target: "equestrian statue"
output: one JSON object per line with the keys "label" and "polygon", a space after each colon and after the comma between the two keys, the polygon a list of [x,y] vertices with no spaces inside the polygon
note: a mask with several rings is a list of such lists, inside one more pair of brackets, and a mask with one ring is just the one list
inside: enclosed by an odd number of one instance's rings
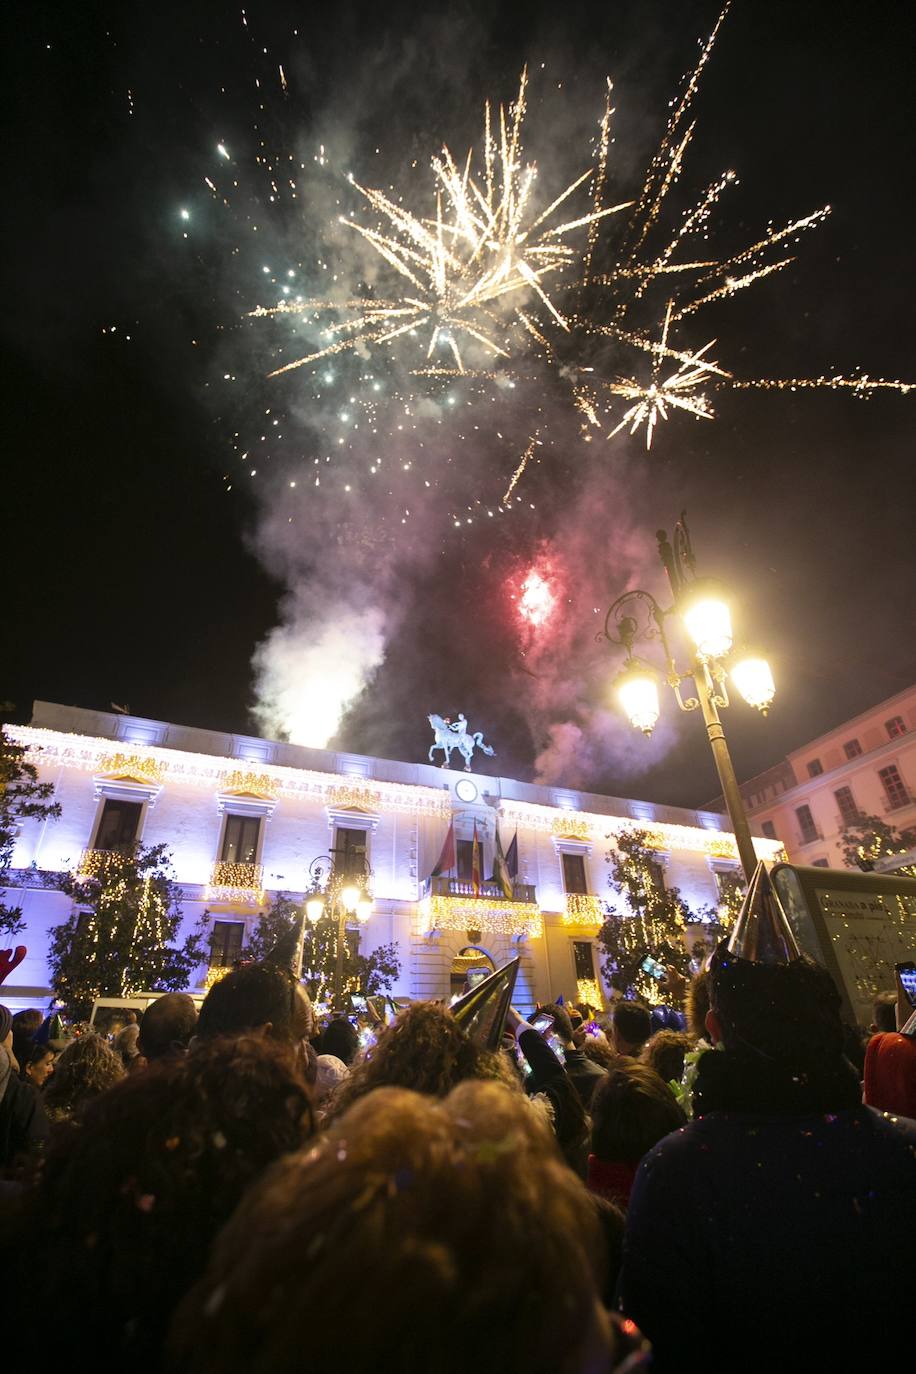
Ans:
{"label": "equestrian statue", "polygon": [[495,750],[483,742],[482,732],[469,733],[467,729],[467,719],[463,713],[459,713],[456,721],[434,714],[429,714],[428,719],[435,736],[435,740],[428,753],[429,762],[433,762],[433,754],[436,749],[441,749],[444,754],[443,768],[450,768],[450,757],[453,750],[458,749],[465,761],[465,772],[471,772],[471,762],[475,747],[479,748],[486,755],[493,757]]}

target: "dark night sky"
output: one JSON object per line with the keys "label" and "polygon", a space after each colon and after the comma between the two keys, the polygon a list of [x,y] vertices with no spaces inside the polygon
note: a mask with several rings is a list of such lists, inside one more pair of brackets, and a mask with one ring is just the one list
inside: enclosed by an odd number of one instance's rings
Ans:
{"label": "dark night sky", "polygon": [[[236,5],[10,4],[5,11],[6,215],[10,235],[4,260],[4,626],[0,692],[26,720],[34,697],[100,708],[119,701],[138,714],[222,729],[251,730],[251,651],[277,621],[281,587],[253,551],[261,506],[255,484],[226,486],[233,423],[212,398],[223,329],[239,314],[226,287],[229,234],[199,194],[216,139],[247,125],[260,42],[287,67],[291,96],[270,115],[279,136],[309,138],[336,109],[350,109],[353,167],[380,142],[392,158],[410,129],[412,154],[436,148],[465,98],[473,131],[484,91],[510,96],[521,64],[545,59],[573,85],[608,70],[618,85],[623,158],[629,134],[637,165],[660,132],[659,115],[715,17],[716,4],[674,0],[442,7],[251,4],[246,34]],[[914,490],[916,396],[754,393],[717,396],[715,422],[673,419],[646,460],[634,440],[616,472],[617,492],[629,482],[650,555],[655,531],[687,507],[703,569],[733,584],[746,623],[772,654],[780,694],[767,722],[737,705],[728,723],[738,773],[747,777],[812,736],[916,680]],[[816,374],[831,367],[916,379],[912,253],[914,87],[908,69],[916,28],[911,6],[826,0],[791,4],[738,1],[717,45],[697,108],[696,176],[735,166],[741,175],[740,219],[753,228],[832,204],[829,222],[799,245],[797,264],[725,309],[708,331],[748,374]],[[412,759],[426,757],[426,711],[462,709],[503,747],[489,768],[524,775],[540,745],[509,708],[511,632],[479,538],[424,565],[380,676],[344,722],[341,744]],[[699,721],[689,721],[646,772],[606,764],[590,784],[662,801],[699,805],[718,790]],[[479,608],[479,638],[441,633],[437,615],[457,606]],[[370,107],[363,72],[383,53],[397,73]],[[202,204],[190,241],[182,240],[177,208]],[[260,393],[260,366],[252,359],[252,397]]]}

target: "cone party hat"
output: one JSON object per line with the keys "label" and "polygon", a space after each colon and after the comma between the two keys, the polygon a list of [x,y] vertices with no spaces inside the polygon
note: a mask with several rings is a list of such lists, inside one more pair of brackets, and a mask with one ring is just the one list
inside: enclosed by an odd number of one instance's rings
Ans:
{"label": "cone party hat", "polygon": [[800,958],[800,951],[784,910],[762,860],[758,865],[735,923],[727,942],[727,950],[733,956],[752,963],[776,965],[789,963]]}
{"label": "cone party hat", "polygon": [[515,958],[462,996],[450,1008],[451,1013],[468,1036],[482,1048],[495,1051],[499,1048],[521,961]]}
{"label": "cone party hat", "polygon": [[297,977],[301,977],[302,953],[304,939],[304,924],[305,918],[304,913],[293,920],[289,928],[263,957],[263,962],[289,970]]}

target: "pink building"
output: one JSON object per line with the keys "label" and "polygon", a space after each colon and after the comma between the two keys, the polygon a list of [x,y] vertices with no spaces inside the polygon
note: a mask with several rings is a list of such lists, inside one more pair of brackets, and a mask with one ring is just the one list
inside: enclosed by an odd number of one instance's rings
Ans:
{"label": "pink building", "polygon": [[[916,684],[864,712],[789,754],[785,760],[742,784],[741,790],[754,830],[783,843],[791,861],[809,866],[843,867],[841,832],[863,815],[876,815],[902,833],[913,832],[916,844]],[[723,806],[721,797],[709,805],[714,810]]]}

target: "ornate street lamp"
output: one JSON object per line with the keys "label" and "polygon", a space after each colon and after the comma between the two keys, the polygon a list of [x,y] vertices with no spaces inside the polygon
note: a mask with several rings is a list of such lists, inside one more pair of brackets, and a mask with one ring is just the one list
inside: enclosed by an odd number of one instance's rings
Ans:
{"label": "ornate street lamp", "polygon": [[[750,882],[757,862],[746,814],[718,712],[729,705],[726,676],[745,700],[765,715],[776,691],[768,663],[758,654],[733,654],[734,641],[728,597],[721,585],[711,579],[696,577],[694,554],[684,513],[675,526],[672,546],[664,529],[657,532],[659,555],[673,594],[673,605],[664,610],[652,594],[639,589],[626,592],[609,607],[603,631],[597,636],[625,649],[626,660],[613,685],[621,705],[632,725],[649,737],[660,715],[658,684],[660,675],[650,664],[633,653],[635,643],[657,641],[665,658],[665,678],[683,712],[701,709],[745,875]],[[680,620],[695,649],[693,661],[681,673],[671,652],[665,622],[673,616]],[[683,697],[680,686],[686,677],[694,681],[695,695]]]}
{"label": "ornate street lamp", "polygon": [[[342,995],[344,953],[347,921],[354,916],[364,925],[371,916],[374,904],[368,889],[372,871],[364,857],[361,861],[363,870],[360,874],[338,873],[330,854],[314,858],[309,867],[310,888],[304,896],[299,958],[300,972],[306,921],[313,926],[326,914],[338,920],[335,972],[333,986],[333,1003],[338,1008]],[[322,885],[325,874],[329,875],[326,884]],[[348,862],[352,863],[353,855],[348,853]]]}

